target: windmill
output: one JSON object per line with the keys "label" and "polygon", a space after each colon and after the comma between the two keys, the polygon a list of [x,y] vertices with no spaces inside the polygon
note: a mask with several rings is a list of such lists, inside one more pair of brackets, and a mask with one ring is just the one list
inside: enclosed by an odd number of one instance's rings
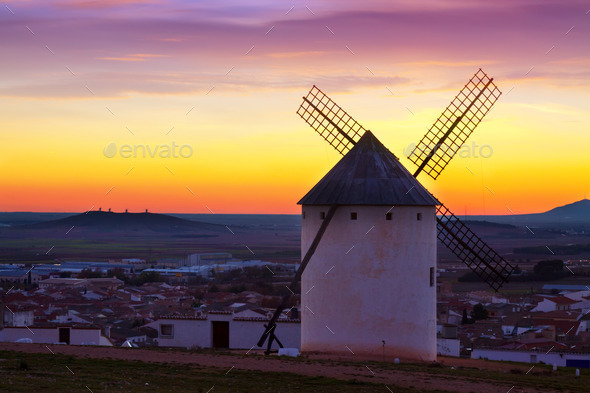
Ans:
{"label": "windmill", "polygon": [[[496,292],[508,279],[514,268],[455,216],[446,206],[435,199],[415,179],[421,172],[436,179],[491,108],[501,93],[491,79],[480,68],[452,101],[416,146],[408,158],[418,167],[413,175],[404,168],[396,157],[385,148],[373,135],[315,86],[306,95],[297,113],[317,132],[344,157],[300,202],[303,206],[303,215],[305,220],[306,205],[312,205],[313,209],[307,208],[313,214],[319,213],[321,222],[315,223],[313,233],[303,228],[302,249],[306,251],[299,268],[289,287],[289,292],[294,293],[295,289],[339,207],[346,205],[385,205],[391,201],[407,207],[401,215],[416,214],[419,221],[425,213],[425,218],[430,216],[429,206],[436,206],[432,228],[436,227],[436,237]],[[372,195],[364,195],[361,202],[352,183],[367,185],[370,179],[349,179],[345,190],[341,183],[341,177],[348,176],[351,170],[377,177],[371,180],[375,189]],[[258,346],[264,345],[264,341],[270,336],[266,353],[270,352],[277,320],[286,307],[291,294],[287,294],[276,311],[259,341]],[[432,298],[436,307],[436,293],[426,291],[427,302],[415,306],[432,309]],[[423,255],[424,267],[431,263],[432,253]],[[391,206],[385,213],[386,220],[391,220],[393,210],[395,206]],[[418,235],[428,239],[428,229],[418,229]],[[432,286],[435,268],[430,267],[430,286]],[[432,339],[426,351],[431,353],[423,358],[432,357]],[[302,350],[304,346],[306,329],[302,326]],[[350,212],[350,220],[357,220],[357,212]],[[429,326],[424,333],[427,337],[435,326]],[[382,183],[388,179],[395,179],[395,185]],[[424,213],[415,209],[420,206],[424,207]],[[336,334],[326,325],[332,336]],[[343,197],[339,196],[343,192],[348,194]],[[312,284],[306,292],[313,290]],[[395,235],[403,237],[403,232]]]}

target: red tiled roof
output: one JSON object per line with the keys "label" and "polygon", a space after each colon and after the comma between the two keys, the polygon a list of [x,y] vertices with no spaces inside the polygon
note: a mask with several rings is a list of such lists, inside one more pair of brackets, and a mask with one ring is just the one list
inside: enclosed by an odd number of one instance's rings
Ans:
{"label": "red tiled roof", "polygon": [[568,346],[554,341],[546,338],[535,338],[531,339],[524,339],[505,343],[498,348],[505,349],[529,349],[541,347],[551,347],[557,349],[564,348],[568,348]]}
{"label": "red tiled roof", "polygon": [[560,296],[552,297],[543,296],[544,299],[551,301],[557,304],[573,304],[578,302],[578,301],[568,298],[564,296]]}
{"label": "red tiled roof", "polygon": [[544,325],[550,326],[554,326],[556,330],[556,333],[561,333],[574,335],[577,331],[580,324],[580,322],[578,321],[552,320],[554,319],[534,319],[535,326]]}

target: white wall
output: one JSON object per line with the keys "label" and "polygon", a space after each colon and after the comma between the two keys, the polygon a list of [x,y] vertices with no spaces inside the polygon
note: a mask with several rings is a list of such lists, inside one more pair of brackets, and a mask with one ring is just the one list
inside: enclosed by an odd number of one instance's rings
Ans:
{"label": "white wall", "polygon": [[[5,327],[0,333],[0,341],[5,342],[14,342],[22,338],[26,338],[31,339],[35,343],[55,343],[59,342],[59,328],[57,327],[50,328],[30,327]],[[82,329],[70,328],[70,345],[101,345],[101,333],[100,328],[88,328]]]}
{"label": "white wall", "polygon": [[35,343],[53,343],[58,342],[58,332],[56,328],[50,329],[46,329],[30,328],[34,333],[30,331],[25,327],[6,327],[0,331],[0,341],[5,342],[14,342],[22,338],[26,338],[31,339]]}
{"label": "white wall", "polygon": [[502,330],[504,335],[511,335],[514,329],[514,326],[512,325],[502,325]]}
{"label": "white wall", "polygon": [[[434,207],[419,207],[397,206],[391,209],[392,221],[385,220],[386,213],[392,206],[340,206],[327,229],[317,250],[303,274],[302,281],[302,317],[301,348],[304,353],[314,351],[350,354],[349,348],[355,353],[381,358],[383,349],[389,358],[395,357],[431,361],[436,359],[436,277],[431,287],[429,269],[436,268],[436,224]],[[302,222],[302,256],[307,251],[321,224],[320,212],[328,212],[328,206],[306,206],[302,207],[306,217]],[[350,220],[350,212],[357,212],[357,220]],[[417,221],[417,213],[422,213],[422,221]]]}
{"label": "white wall", "polygon": [[445,356],[460,357],[460,339],[451,339],[437,338],[437,354],[440,355]]}
{"label": "white wall", "polygon": [[590,296],[590,290],[587,291],[583,290],[585,291],[580,291],[565,293],[563,296],[567,297],[573,300],[582,301],[584,301],[583,297]]}
{"label": "white wall", "polygon": [[95,329],[71,329],[70,334],[70,345],[100,345],[101,340],[100,339],[101,331],[99,327]]}
{"label": "white wall", "polygon": [[[256,345],[261,336],[265,330],[264,325],[269,321],[256,321],[250,320],[246,321],[234,320],[230,322],[230,348],[243,349],[249,349]],[[284,347],[289,348],[300,348],[301,344],[301,324],[297,322],[281,322],[279,321],[275,330],[276,337],[280,340]],[[272,349],[280,349],[276,340],[273,344]],[[264,346],[266,349],[267,342]]]}
{"label": "white wall", "polygon": [[531,310],[531,311],[536,312],[546,312],[555,311],[556,309],[556,303],[553,302],[548,300],[549,299],[544,298],[543,301],[539,302],[536,307]]}
{"label": "white wall", "polygon": [[34,315],[33,311],[19,311],[13,312],[6,310],[4,312],[4,325],[7,326],[22,326],[22,327],[33,324],[34,320]]}
{"label": "white wall", "polygon": [[[211,347],[211,321],[204,319],[160,319],[150,324],[150,326],[158,330],[158,346],[167,347],[183,347],[188,348],[197,347],[206,348]],[[160,335],[161,331],[160,327],[162,324],[167,325],[174,325],[173,337],[164,337]]]}
{"label": "white wall", "polygon": [[590,359],[590,354],[576,354],[552,352],[546,353],[543,351],[538,352],[534,351],[519,351],[503,350],[481,349],[473,349],[471,357],[474,359],[483,359],[505,361],[510,361],[530,363],[537,363],[542,362],[546,364],[555,365],[565,367],[567,359],[579,359],[586,360]]}
{"label": "white wall", "polygon": [[572,304],[570,307],[571,310],[576,310],[581,312],[585,314],[586,313],[590,310],[590,300],[582,300],[584,301],[580,301],[577,303]]}
{"label": "white wall", "polygon": [[[233,320],[231,315],[222,315],[209,315],[207,319],[160,319],[148,325],[151,327],[158,330],[158,345],[164,347],[182,347],[189,348],[193,347],[210,348],[212,345],[212,330],[211,323],[214,321],[229,321],[229,347],[232,349],[249,349],[256,345],[265,329],[263,325],[269,322],[265,320]],[[275,332],[284,347],[300,348],[301,325],[297,322],[281,322],[279,321]],[[170,338],[162,337],[160,325],[174,325],[174,337]],[[272,347],[274,349],[278,349],[279,347],[275,340]]]}

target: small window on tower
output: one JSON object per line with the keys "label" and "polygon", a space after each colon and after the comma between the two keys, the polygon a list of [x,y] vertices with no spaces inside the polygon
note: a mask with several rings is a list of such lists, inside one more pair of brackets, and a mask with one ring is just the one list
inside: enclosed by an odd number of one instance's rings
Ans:
{"label": "small window on tower", "polygon": [[357,213],[355,212],[351,212],[350,216],[351,220],[357,220]]}
{"label": "small window on tower", "polygon": [[302,218],[305,219],[305,211],[303,211],[302,214]]}
{"label": "small window on tower", "polygon": [[417,220],[420,221],[422,220],[422,213],[417,213]]}
{"label": "small window on tower", "polygon": [[392,220],[392,214],[393,213],[390,212],[386,213],[386,220]]}
{"label": "small window on tower", "polygon": [[320,218],[321,220],[325,219],[325,212],[320,212]]}
{"label": "small window on tower", "polygon": [[436,268],[432,267],[430,269],[430,287],[432,287],[434,286],[435,278],[435,269]]}

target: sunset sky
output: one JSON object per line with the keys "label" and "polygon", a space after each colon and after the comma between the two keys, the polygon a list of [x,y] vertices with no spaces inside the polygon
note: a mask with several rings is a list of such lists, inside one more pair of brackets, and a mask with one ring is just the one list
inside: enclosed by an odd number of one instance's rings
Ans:
{"label": "sunset sky", "polygon": [[[303,97],[314,83],[382,141],[412,173],[416,167],[403,155],[405,147],[418,141],[472,75],[481,67],[493,78],[503,94],[469,141],[471,157],[456,157],[436,182],[424,175],[418,179],[456,214],[517,214],[539,212],[590,196],[590,4],[586,1],[537,0],[459,1],[327,1],[287,2],[266,0],[236,1],[49,0],[45,1],[10,1],[0,7],[0,211],[47,211],[80,212],[98,208],[137,211],[207,213],[299,213],[296,203],[341,157],[295,113]],[[161,149],[176,144],[176,158]],[[122,145],[129,145],[131,153],[121,152]]]}

